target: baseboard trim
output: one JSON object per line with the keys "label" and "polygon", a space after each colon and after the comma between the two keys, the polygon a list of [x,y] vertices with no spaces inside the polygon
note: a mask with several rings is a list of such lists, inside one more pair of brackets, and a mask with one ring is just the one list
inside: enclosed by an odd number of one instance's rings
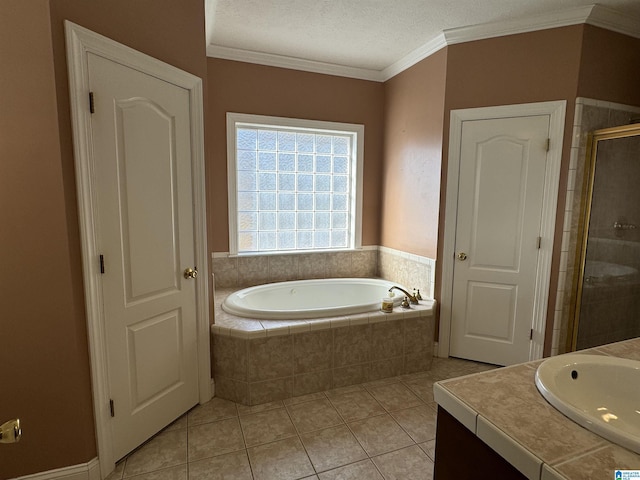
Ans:
{"label": "baseboard trim", "polygon": [[101,479],[98,457],[86,463],[61,468],[33,474],[19,477],[13,480],[97,480]]}

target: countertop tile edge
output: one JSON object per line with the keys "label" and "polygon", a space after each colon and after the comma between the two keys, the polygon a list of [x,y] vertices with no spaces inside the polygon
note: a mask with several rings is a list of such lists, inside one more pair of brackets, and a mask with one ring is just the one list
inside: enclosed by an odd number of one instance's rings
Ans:
{"label": "countertop tile edge", "polygon": [[543,464],[541,480],[566,480],[566,477],[558,472],[552,467],[546,464]]}
{"label": "countertop tile edge", "polygon": [[457,420],[473,433],[476,434],[477,430],[477,413],[465,403],[460,400],[437,381],[433,386],[434,399],[436,403],[445,409],[449,413],[454,416]]}
{"label": "countertop tile edge", "polygon": [[478,414],[476,436],[500,455],[530,480],[540,480],[541,476],[543,461],[517,442],[487,419]]}

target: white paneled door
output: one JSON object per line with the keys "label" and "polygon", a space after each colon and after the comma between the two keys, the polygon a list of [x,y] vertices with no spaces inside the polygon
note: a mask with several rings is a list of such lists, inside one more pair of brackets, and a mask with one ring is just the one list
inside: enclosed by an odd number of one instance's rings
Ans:
{"label": "white paneled door", "polygon": [[114,459],[121,458],[199,402],[196,311],[196,278],[184,272],[189,268],[195,271],[189,92],[183,88],[90,52],[88,56],[89,87],[93,93],[91,127],[94,162],[97,242],[104,270],[100,278],[104,303],[103,308]]}
{"label": "white paneled door", "polygon": [[500,365],[508,365],[529,360],[539,249],[550,119],[549,114],[523,117],[486,119],[463,122],[460,161],[451,312],[450,355]]}

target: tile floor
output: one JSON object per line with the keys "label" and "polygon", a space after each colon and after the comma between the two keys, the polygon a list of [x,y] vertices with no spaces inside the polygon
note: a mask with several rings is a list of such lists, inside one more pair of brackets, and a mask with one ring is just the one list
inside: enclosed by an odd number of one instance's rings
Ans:
{"label": "tile floor", "polygon": [[250,407],[214,397],[208,404],[197,406],[120,462],[109,480],[132,478],[136,480],[279,480],[310,479],[331,480],[363,479],[370,480],[413,479],[428,480],[432,478],[435,443],[436,405],[433,400],[433,382],[490,369],[495,367],[457,359],[441,359],[435,358],[431,371],[391,378]]}

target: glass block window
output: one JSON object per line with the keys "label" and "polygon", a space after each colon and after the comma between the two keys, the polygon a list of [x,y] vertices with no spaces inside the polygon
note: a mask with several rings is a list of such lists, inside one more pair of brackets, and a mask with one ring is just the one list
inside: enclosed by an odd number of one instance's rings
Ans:
{"label": "glass block window", "polygon": [[230,253],[245,254],[256,253],[352,249],[360,246],[360,187],[363,126],[359,125],[329,123],[235,114],[228,114],[230,233]]}

